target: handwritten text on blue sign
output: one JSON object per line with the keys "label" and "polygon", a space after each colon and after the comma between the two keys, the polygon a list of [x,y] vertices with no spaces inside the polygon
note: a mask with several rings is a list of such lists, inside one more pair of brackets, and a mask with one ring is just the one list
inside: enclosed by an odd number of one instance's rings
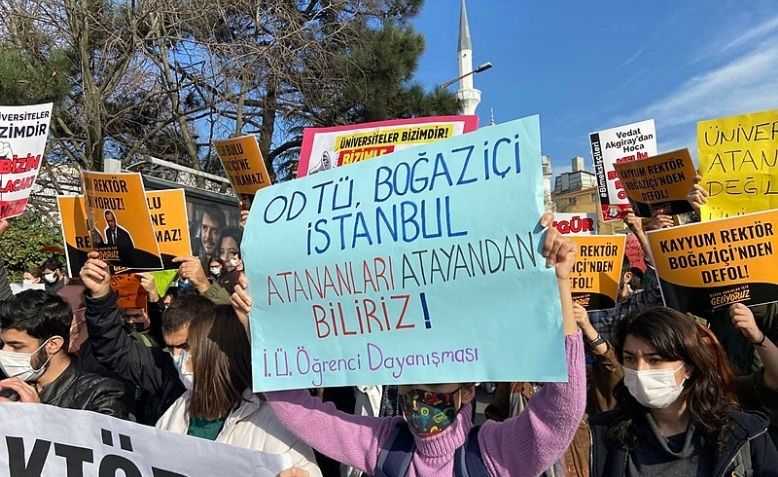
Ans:
{"label": "handwritten text on blue sign", "polygon": [[255,196],[242,247],[253,299],[252,328],[254,386],[257,391],[323,386],[513,380],[565,380],[559,301],[554,276],[539,253],[544,233],[536,228],[543,208],[538,117],[528,117],[431,145],[404,150],[384,157],[273,186]]}

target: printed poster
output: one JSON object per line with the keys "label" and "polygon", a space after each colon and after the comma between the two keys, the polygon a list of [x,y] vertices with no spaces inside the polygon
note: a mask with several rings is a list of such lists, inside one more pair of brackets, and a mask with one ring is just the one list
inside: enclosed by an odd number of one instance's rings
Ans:
{"label": "printed poster", "polygon": [[729,218],[648,232],[648,236],[666,306],[705,317],[714,310],[735,303],[743,303],[748,306],[778,301],[778,258],[776,254],[778,250],[778,209]]}
{"label": "printed poster", "polygon": [[610,309],[615,307],[622,273],[622,265],[624,260],[626,240],[626,235],[598,235],[596,236],[575,236],[571,237],[576,246],[577,252],[577,261],[571,273],[570,279],[574,301],[590,311]]}
{"label": "printed poster", "polygon": [[565,213],[555,212],[553,225],[561,234],[573,236],[582,235],[597,235],[597,218],[596,214],[579,212]]}
{"label": "printed poster", "polygon": [[151,191],[146,192],[147,203],[154,231],[165,269],[177,269],[178,265],[172,262],[173,258],[192,255],[192,249],[185,193],[184,189],[171,189],[167,190]]}
{"label": "printed poster", "polygon": [[125,269],[148,270],[158,270],[162,268],[161,256],[148,208],[144,187],[139,173],[105,173],[84,171],[82,174],[86,199],[86,222],[91,225],[91,237],[93,248],[102,254],[103,259]]}
{"label": "printed poster", "polygon": [[141,280],[139,276],[134,274],[120,274],[111,276],[111,287],[117,296],[117,305],[121,310],[147,309],[148,301],[148,294],[141,284]]}
{"label": "printed poster", "polygon": [[87,216],[83,196],[57,196],[57,202],[62,236],[65,249],[68,276],[73,278],[78,276],[87,259],[87,255],[93,248],[87,222]]}
{"label": "printed poster", "polygon": [[651,217],[654,210],[663,209],[666,215],[676,215],[692,212],[693,209],[687,199],[688,194],[694,185],[696,173],[692,159],[687,148],[651,157],[640,161],[616,163],[615,168],[623,187],[627,194],[636,215],[642,217]]}
{"label": "printed poster", "polygon": [[271,185],[271,181],[256,138],[253,134],[222,140],[214,141],[217,153],[222,162],[225,171],[242,205],[246,210],[250,209],[251,200],[258,190]]}
{"label": "printed poster", "polygon": [[285,455],[270,454],[190,436],[160,430],[147,426],[93,412],[68,409],[48,405],[15,403],[0,405],[0,422],[4,423],[0,431],[0,475],[12,477],[21,476],[52,477],[79,476],[168,477],[227,476],[276,477],[282,470],[292,467],[294,463]]}
{"label": "printed poster", "polygon": [[44,157],[52,111],[52,103],[24,106],[0,106],[0,219],[12,218],[23,214]]}
{"label": "printed poster", "polygon": [[[539,117],[534,115],[410,150],[399,151],[379,161],[365,161],[276,185],[255,198],[241,245],[253,302],[251,315],[253,387],[257,391],[355,385],[496,381],[555,381],[567,379],[557,284],[553,268],[547,268],[540,251],[546,232],[537,226],[544,209]],[[499,213],[484,213],[484,204],[499,204]]]}
{"label": "printed poster", "polygon": [[702,185],[708,194],[708,202],[701,208],[701,221],[712,220],[778,208],[778,108],[768,111],[721,118],[699,122],[697,126],[697,136]]}
{"label": "printed poster", "polygon": [[628,197],[615,169],[615,163],[620,162],[626,162],[645,159],[657,155],[657,145],[655,124],[653,119],[639,122],[591,133],[590,138],[593,162],[597,179],[601,208],[600,212],[605,222],[622,221],[630,208]]}
{"label": "printed poster", "polygon": [[625,254],[628,261],[629,261],[630,267],[634,267],[638,268],[645,273],[647,266],[645,260],[645,252],[642,247],[639,240],[635,234],[631,232],[627,234]]}
{"label": "printed poster", "polygon": [[[175,256],[192,256],[191,239],[184,191],[180,189],[170,189],[146,192],[146,201],[157,242],[163,259],[165,268],[178,270],[178,265],[171,261]],[[66,256],[69,276],[76,277],[86,260],[87,253],[92,250],[83,197],[84,196],[58,196],[57,201],[61,222],[63,241],[66,245],[65,256]]]}
{"label": "printed poster", "polygon": [[297,176],[301,177],[338,167],[353,164],[419,145],[429,144],[476,130],[478,126],[478,116],[438,116],[384,121],[323,128],[305,128]]}

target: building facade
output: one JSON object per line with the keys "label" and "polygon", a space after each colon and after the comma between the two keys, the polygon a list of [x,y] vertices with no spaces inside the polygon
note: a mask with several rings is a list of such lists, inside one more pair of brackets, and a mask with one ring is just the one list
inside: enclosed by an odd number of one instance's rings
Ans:
{"label": "building facade", "polygon": [[599,197],[597,189],[596,176],[591,172],[586,170],[584,164],[584,158],[577,156],[571,160],[571,172],[562,173],[555,178],[553,191],[551,195],[554,211],[559,212],[592,213],[597,215],[599,234],[609,234],[622,233],[626,230],[623,222],[619,221],[607,223],[603,222],[600,212]]}

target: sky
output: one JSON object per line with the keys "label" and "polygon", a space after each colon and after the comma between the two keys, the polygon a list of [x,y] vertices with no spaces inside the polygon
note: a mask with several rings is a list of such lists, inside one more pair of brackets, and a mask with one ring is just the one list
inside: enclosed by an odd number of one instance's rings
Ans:
{"label": "sky", "polygon": [[[627,2],[608,0],[589,2],[534,0],[469,0],[467,5],[473,46],[474,67],[489,60],[495,67],[475,76],[475,86],[483,92],[478,112],[483,126],[489,124],[492,107],[496,123],[540,113],[543,152],[551,156],[555,174],[570,170],[570,159],[577,154],[585,157],[591,170],[591,158],[588,140],[589,132],[653,118],[656,122],[659,153],[686,147],[696,156],[696,122],[703,119],[778,108],[778,0],[710,0]],[[425,37],[426,47],[414,79],[430,88],[457,76],[457,44],[460,0],[426,0],[422,11],[412,24]]]}

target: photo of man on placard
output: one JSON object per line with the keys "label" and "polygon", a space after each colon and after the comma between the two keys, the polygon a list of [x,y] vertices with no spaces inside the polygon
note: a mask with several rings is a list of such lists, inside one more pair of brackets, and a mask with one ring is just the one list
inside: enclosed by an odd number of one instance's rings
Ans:
{"label": "photo of man on placard", "polygon": [[135,247],[130,233],[125,229],[118,225],[115,214],[110,210],[106,210],[104,214],[107,226],[104,230],[104,244],[109,247],[116,247],[121,262],[127,263],[131,261]]}

